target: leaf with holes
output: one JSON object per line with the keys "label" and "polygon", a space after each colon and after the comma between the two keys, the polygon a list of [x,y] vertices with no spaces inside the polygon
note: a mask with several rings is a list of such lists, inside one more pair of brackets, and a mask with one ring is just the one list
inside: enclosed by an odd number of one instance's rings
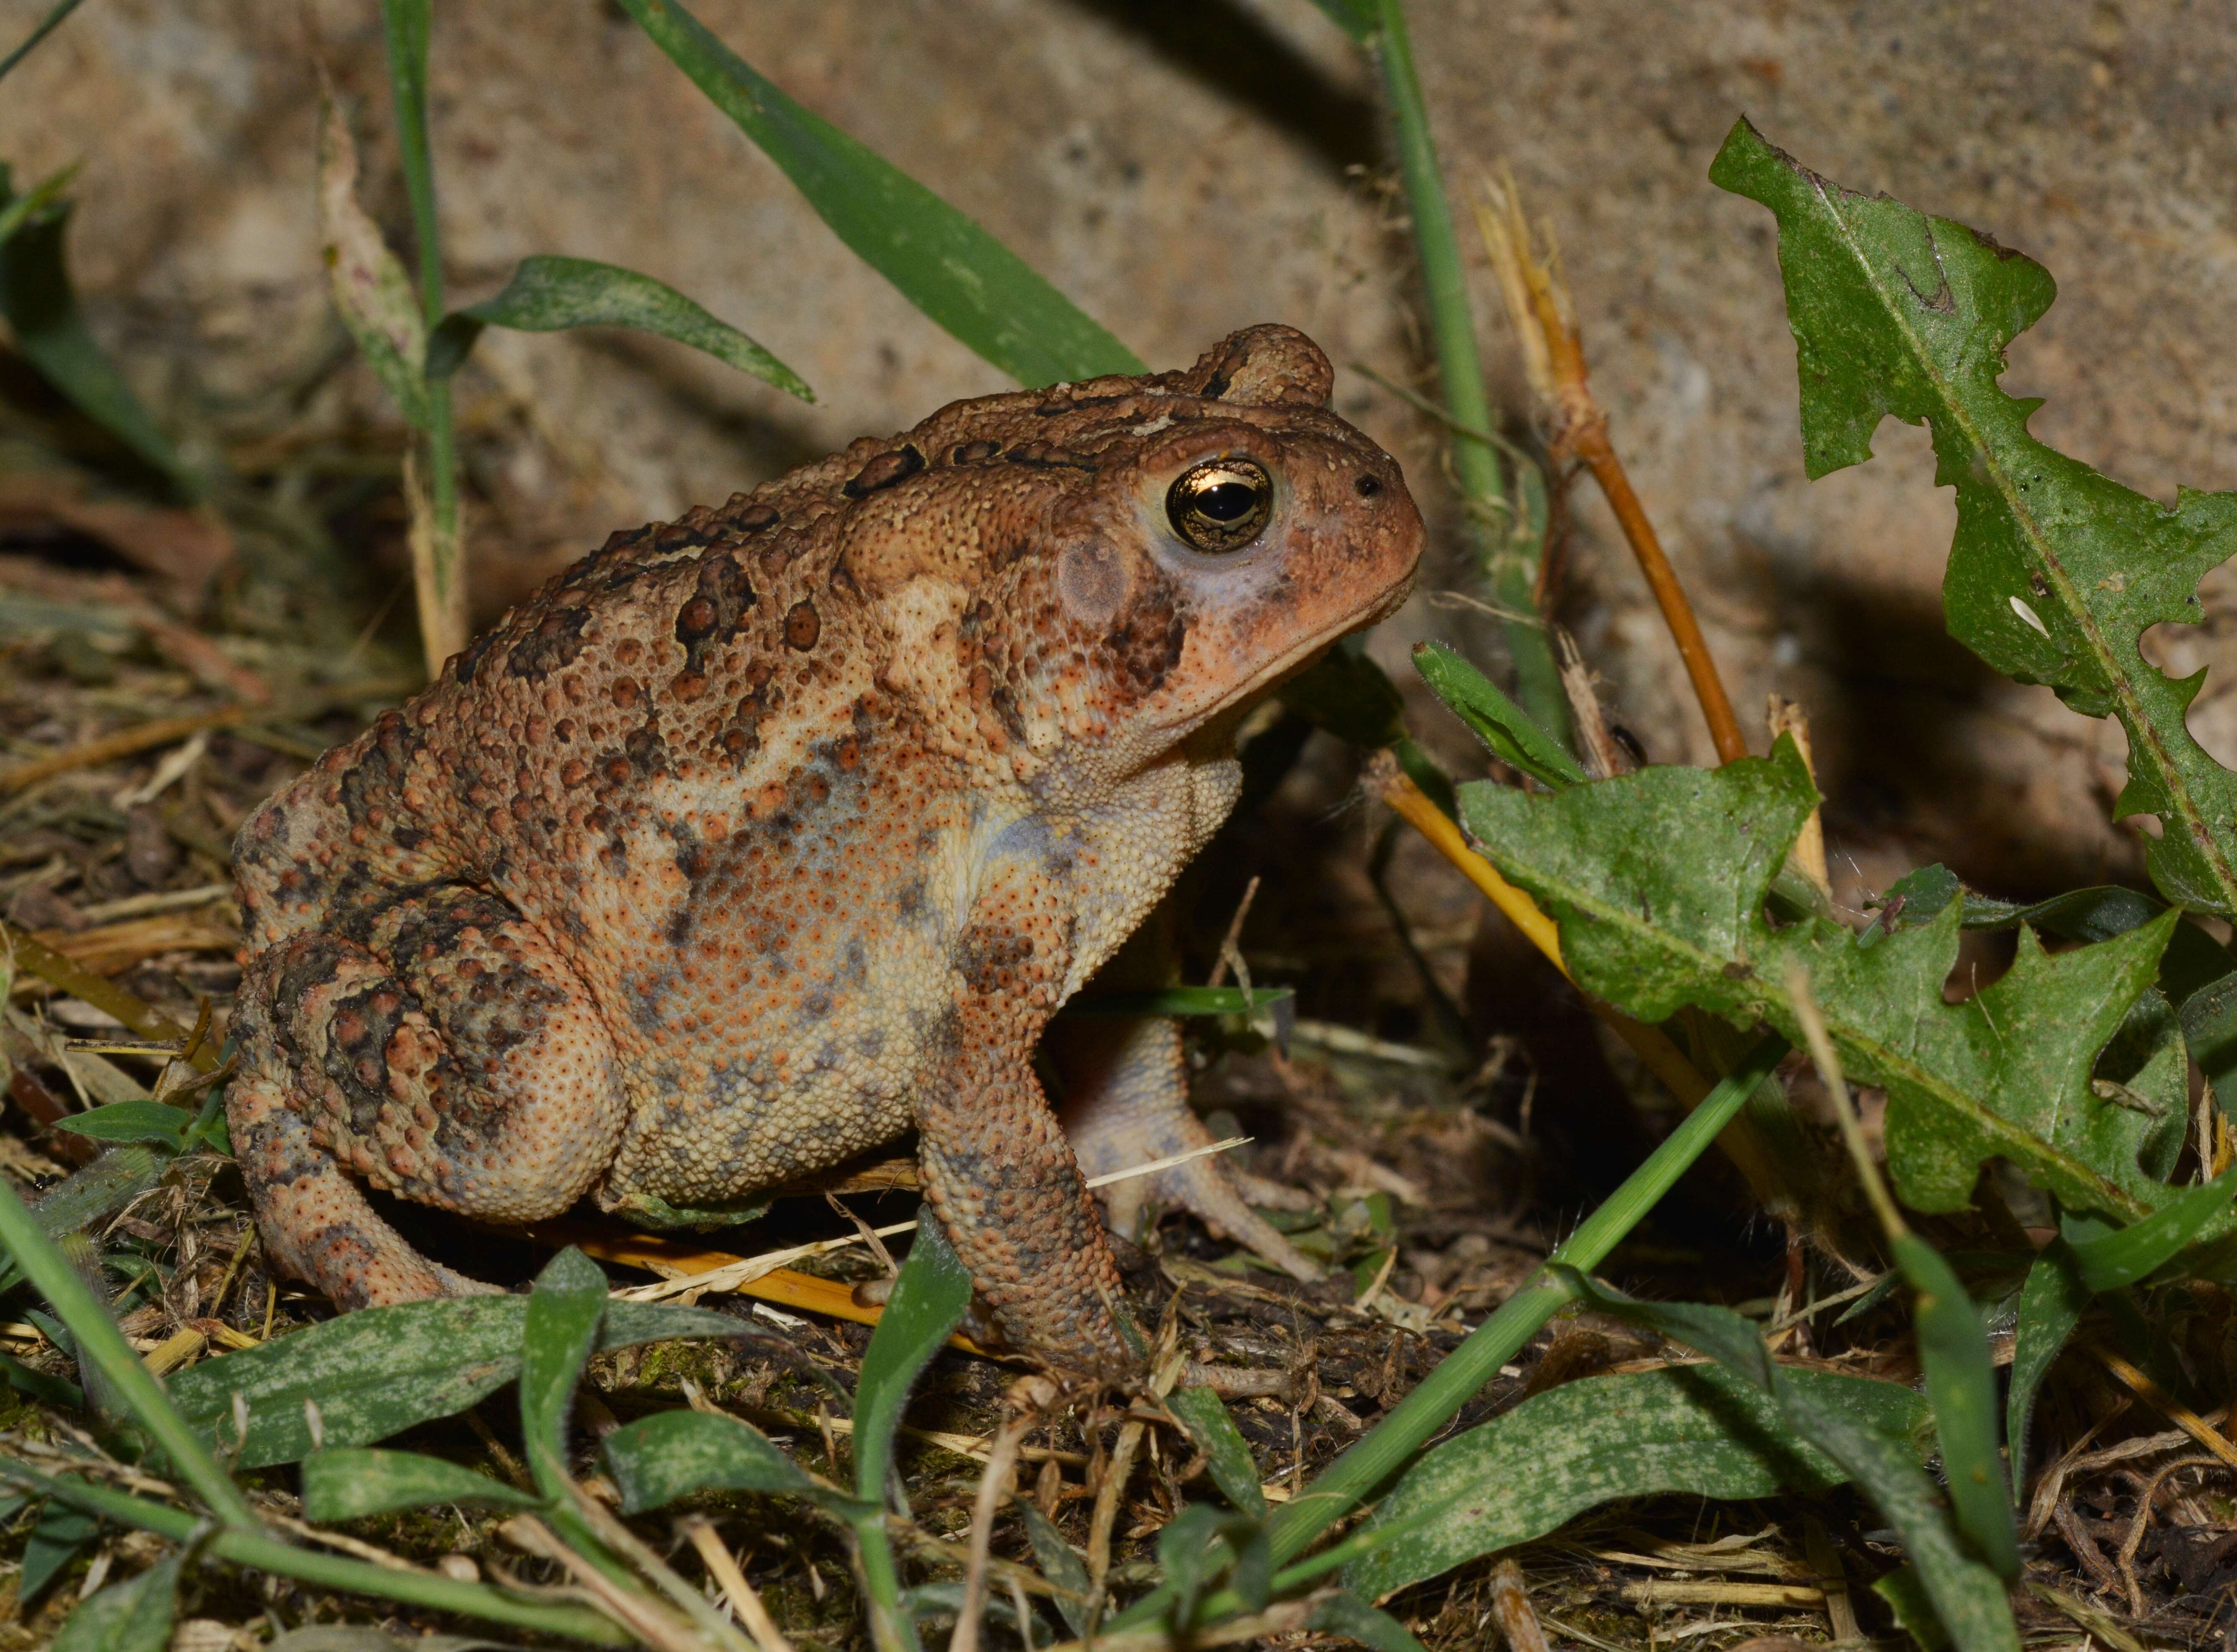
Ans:
{"label": "leaf with holes", "polygon": [[[1776,927],[1765,914],[1765,896],[1817,796],[1798,750],[1783,738],[1771,756],[1706,770],[1664,767],[1540,796],[1481,782],[1461,788],[1461,819],[1501,872],[1534,896],[1560,925],[1564,956],[1581,988],[1641,1020],[1659,1022],[1689,1004],[1745,1027],[1765,1020],[1799,1042],[1799,1027],[1784,985],[1790,961],[1804,966],[1845,1067],[1889,1092],[1887,1154],[1903,1199],[1930,1213],[1967,1208],[1983,1164],[2001,1155],[2068,1206],[2133,1224],[2178,1196],[2167,1181],[2184,1127],[2181,1108],[2157,1118],[2093,1089],[2098,1063],[2155,978],[2178,915],[2171,910],[2115,937],[2053,955],[2023,930],[2011,970],[1960,1005],[1945,1004],[1942,987],[1957,961],[1961,912],[1954,902],[1923,927],[1858,937],[1839,923],[1814,917]],[[2203,1242],[2231,1226],[2226,1213],[2195,1234]]]}
{"label": "leaf with holes", "polygon": [[2181,492],[2171,510],[2037,441],[2027,426],[2038,401],[2011,397],[1999,385],[2007,346],[2050,307],[2056,287],[2042,267],[1963,225],[1831,183],[1773,147],[1744,119],[1732,129],[1710,173],[1713,182],[1768,206],[1779,223],[1779,258],[1798,355],[1806,472],[1813,479],[1870,458],[1872,434],[1885,415],[1931,426],[1939,482],[1957,488],[1958,525],[1943,591],[1950,631],[1994,667],[2022,682],[2048,684],[2085,716],[2116,716],[2128,735],[2129,776],[2115,816],[2156,815],[2163,829],[2146,850],[2148,872],[2168,899],[2226,916],[2237,915],[2237,776],[2206,754],[2185,724],[2205,674],[2172,680],[2141,657],[2139,640],[2155,624],[2195,623],[2204,616],[2195,591],[2201,576],[2237,552],[2237,494]]}

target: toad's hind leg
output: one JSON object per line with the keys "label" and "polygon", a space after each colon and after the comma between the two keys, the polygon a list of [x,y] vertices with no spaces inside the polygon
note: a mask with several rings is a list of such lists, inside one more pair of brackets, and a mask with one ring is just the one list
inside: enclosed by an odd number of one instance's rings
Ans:
{"label": "toad's hind leg", "polygon": [[288,938],[257,956],[244,979],[238,1020],[244,1071],[228,1100],[232,1137],[268,1249],[278,1262],[349,1308],[489,1289],[422,1258],[373,1211],[354,1180],[459,1213],[513,1222],[550,1216],[577,1199],[610,1160],[624,1115],[610,1040],[580,981],[538,931],[500,899],[455,887],[403,901],[361,924],[361,939],[316,933]]}

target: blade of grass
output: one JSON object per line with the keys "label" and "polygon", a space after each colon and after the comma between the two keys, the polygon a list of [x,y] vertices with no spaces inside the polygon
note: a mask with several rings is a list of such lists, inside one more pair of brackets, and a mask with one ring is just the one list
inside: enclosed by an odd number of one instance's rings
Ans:
{"label": "blade of grass", "polygon": [[[420,307],[425,325],[432,329],[442,319],[444,294],[441,241],[428,135],[426,82],[432,0],[382,0],[383,19],[401,164],[419,250]],[[446,379],[423,381],[430,516],[427,536],[428,578],[421,594],[419,620],[432,672],[467,640],[456,449],[450,387]]]}
{"label": "blade of grass", "polygon": [[[390,1600],[604,1646],[627,1647],[633,1643],[627,1633],[594,1612],[573,1605],[515,1599],[485,1585],[414,1570],[407,1571],[295,1546],[257,1529],[221,1530],[210,1538],[206,1552],[238,1565],[333,1590]],[[0,1476],[58,1503],[129,1528],[145,1530],[181,1543],[193,1538],[201,1522],[190,1512],[67,1477],[51,1477],[0,1457]]]}
{"label": "blade of grass", "polygon": [[900,1582],[883,1518],[894,1437],[910,1390],[923,1369],[968,1311],[972,1288],[969,1274],[956,1257],[940,1223],[927,1206],[920,1213],[918,1232],[863,1358],[856,1391],[854,1439],[857,1497],[878,1512],[855,1522],[874,1637],[881,1648],[917,1649],[915,1630],[901,1602]]}
{"label": "blade of grass", "polygon": [[[16,348],[49,383],[145,463],[160,472],[187,498],[199,500],[207,491],[206,479],[177,453],[86,326],[68,269],[64,244],[74,203],[60,199],[23,215],[14,234],[0,245],[0,308],[14,334]],[[15,190],[4,166],[0,166],[0,208],[13,204]]]}
{"label": "blade of grass", "polygon": [[58,0],[25,40],[3,60],[0,60],[0,79],[3,79],[76,10],[82,0]]}
{"label": "blade of grass", "polygon": [[12,1187],[0,1180],[0,1242],[50,1305],[75,1339],[80,1358],[102,1376],[214,1516],[236,1531],[261,1530],[261,1523],[238,1488],[171,1402],[162,1384],[128,1344],[108,1312]]}
{"label": "blade of grass", "polygon": [[691,346],[809,403],[815,395],[805,381],[754,340],[666,284],[634,270],[580,258],[539,254],[522,261],[505,288],[490,299],[449,314],[430,331],[425,371],[428,381],[447,379],[463,364],[483,329],[492,325],[524,331],[556,331],[583,327],[620,327],[649,332]]}
{"label": "blade of grass", "polygon": [[1553,651],[1536,614],[1536,569],[1507,546],[1491,544],[1508,508],[1497,457],[1490,445],[1467,433],[1489,431],[1493,426],[1458,242],[1399,0],[1377,0],[1377,55],[1396,131],[1400,162],[1423,279],[1424,296],[1445,403],[1453,420],[1453,467],[1492,573],[1495,598],[1514,618],[1505,622],[1504,635],[1516,672],[1516,697],[1536,723],[1566,744],[1570,718]]}
{"label": "blade of grass", "polygon": [[676,0],[618,0],[621,5],[703,92],[787,174],[835,234],[927,316],[983,358],[1027,386],[1145,371],[1138,358],[982,227],[856,140],[807,109],[744,63]]}
{"label": "blade of grass", "polygon": [[1869,1203],[1878,1218],[1898,1268],[1913,1291],[1916,1335],[1928,1398],[1935,1414],[1950,1496],[1959,1530],[1977,1554],[2001,1578],[2014,1579],[2020,1571],[2016,1517],[1997,1458],[1996,1384],[1991,1354],[1977,1311],[1946,1260],[1931,1246],[1909,1231],[1868,1149],[1838,1059],[1812,994],[1808,972],[1798,960],[1790,960],[1786,985],[1811,1057],[1833,1104],[1838,1123]]}

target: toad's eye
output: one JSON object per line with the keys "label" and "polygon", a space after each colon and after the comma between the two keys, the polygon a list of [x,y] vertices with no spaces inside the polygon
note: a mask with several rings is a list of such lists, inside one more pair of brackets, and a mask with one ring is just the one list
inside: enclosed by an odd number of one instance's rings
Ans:
{"label": "toad's eye", "polygon": [[1215,554],[1234,551],[1250,543],[1263,530],[1271,514],[1273,486],[1264,468],[1247,459],[1228,459],[1203,462],[1184,473],[1171,486],[1167,497],[1168,516],[1175,531],[1185,543],[1198,551]]}

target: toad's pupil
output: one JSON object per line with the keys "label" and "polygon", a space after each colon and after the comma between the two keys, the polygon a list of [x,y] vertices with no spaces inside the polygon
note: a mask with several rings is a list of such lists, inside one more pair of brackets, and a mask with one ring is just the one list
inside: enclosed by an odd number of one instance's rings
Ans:
{"label": "toad's pupil", "polygon": [[1216,521],[1229,522],[1240,519],[1251,511],[1256,503],[1257,489],[1250,484],[1237,481],[1217,484],[1198,492],[1193,502],[1195,509]]}

